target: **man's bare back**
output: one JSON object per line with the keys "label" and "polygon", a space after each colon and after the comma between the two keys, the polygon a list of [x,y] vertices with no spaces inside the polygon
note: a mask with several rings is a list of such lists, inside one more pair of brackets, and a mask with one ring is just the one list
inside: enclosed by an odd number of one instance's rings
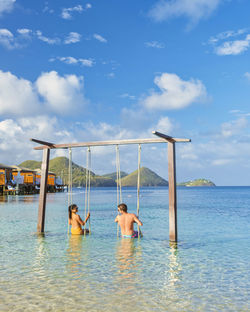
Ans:
{"label": "man's bare back", "polygon": [[121,214],[116,217],[115,222],[118,222],[119,226],[120,226],[122,235],[125,236],[132,236],[134,233],[134,223],[136,223],[140,226],[142,226],[143,225],[141,221],[139,220],[135,214],[127,212],[127,207],[125,204],[121,204],[118,206],[118,210]]}

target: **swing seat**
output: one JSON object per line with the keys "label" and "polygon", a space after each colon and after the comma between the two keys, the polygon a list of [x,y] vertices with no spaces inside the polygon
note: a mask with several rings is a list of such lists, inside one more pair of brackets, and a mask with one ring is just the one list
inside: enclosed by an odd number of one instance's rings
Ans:
{"label": "swing seat", "polygon": [[90,233],[89,229],[79,229],[81,228],[73,229],[71,227],[71,234],[74,235],[85,235]]}

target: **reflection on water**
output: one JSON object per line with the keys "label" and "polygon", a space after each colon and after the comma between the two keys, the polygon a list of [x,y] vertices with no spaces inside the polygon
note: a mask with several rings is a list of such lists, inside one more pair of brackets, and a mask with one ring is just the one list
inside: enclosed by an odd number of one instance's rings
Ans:
{"label": "reflection on water", "polygon": [[138,268],[139,258],[141,255],[141,247],[135,244],[135,239],[123,238],[122,239],[118,241],[117,246],[116,256],[118,269],[118,276],[121,280],[121,282],[125,282],[129,278],[131,282],[131,279],[134,278]]}
{"label": "reflection on water", "polygon": [[[33,235],[36,229],[37,218],[38,196],[0,196],[0,269],[0,311],[25,311],[60,312],[65,311],[116,312],[131,311],[135,312],[196,311],[250,311],[249,294],[249,252],[249,212],[250,202],[249,189],[229,190],[217,188],[212,190],[198,189],[181,189],[179,199],[179,226],[182,243],[168,245],[167,212],[165,205],[166,192],[159,188],[153,188],[143,192],[148,201],[142,210],[144,224],[143,229],[144,235],[143,239],[116,239],[116,228],[114,224],[114,210],[111,203],[116,194],[116,189],[93,190],[92,203],[92,220],[93,234],[89,236],[67,235],[66,225],[67,219],[67,194],[59,193],[52,196],[48,195],[48,206],[46,212],[46,236]],[[85,197],[80,193],[74,200],[81,205]],[[127,198],[132,207],[135,195]],[[135,193],[127,189],[126,195]],[[229,198],[225,205],[225,197]],[[154,217],[152,223],[152,210]]]}
{"label": "reflection on water", "polygon": [[88,264],[88,248],[83,249],[83,247],[84,243],[88,243],[86,242],[86,238],[82,235],[69,235],[69,242],[67,250],[67,260],[66,265],[68,270],[72,273],[75,278],[80,278],[82,270],[82,266]]}
{"label": "reflection on water", "polygon": [[8,199],[8,197],[4,195],[1,195],[0,198],[0,204],[1,204],[7,201]]}

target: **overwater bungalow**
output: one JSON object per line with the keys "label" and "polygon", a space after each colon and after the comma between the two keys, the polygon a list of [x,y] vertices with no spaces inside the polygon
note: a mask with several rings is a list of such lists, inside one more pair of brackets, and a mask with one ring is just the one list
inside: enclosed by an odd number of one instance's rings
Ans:
{"label": "overwater bungalow", "polygon": [[4,194],[9,189],[13,188],[13,180],[12,171],[12,167],[4,164],[0,163],[0,194]]}
{"label": "overwater bungalow", "polygon": [[[56,174],[52,172],[48,172],[47,189],[48,192],[56,192]],[[36,186],[39,190],[40,187],[41,175],[41,169],[36,169],[35,177],[36,179]]]}
{"label": "overwater bungalow", "polygon": [[35,183],[36,179],[36,175],[35,177],[36,172],[37,171],[26,168],[15,166],[11,166],[12,168],[12,172],[13,180],[14,184],[18,190],[19,193],[24,194],[32,194],[36,193]]}

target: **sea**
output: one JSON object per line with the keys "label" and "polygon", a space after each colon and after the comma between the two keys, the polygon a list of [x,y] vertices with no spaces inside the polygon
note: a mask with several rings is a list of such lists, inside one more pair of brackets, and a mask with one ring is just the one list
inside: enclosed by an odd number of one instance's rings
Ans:
{"label": "sea", "polygon": [[[116,188],[92,188],[90,194],[91,234],[84,236],[72,236],[68,234],[67,213],[68,193],[56,193],[47,195],[45,231],[44,235],[37,235],[36,231],[38,210],[38,195],[0,197],[0,311],[43,311],[88,311],[92,312],[107,311],[111,312],[142,311],[250,311],[250,187],[177,187],[178,223],[178,244],[169,243],[168,194],[168,187],[150,187],[140,189],[140,212],[139,217],[143,223],[142,229],[143,237],[139,239],[125,239],[117,236],[117,227],[114,221],[117,214]],[[123,188],[122,199],[128,206],[128,212],[136,213],[137,192],[135,188]],[[85,212],[85,192],[83,188],[74,188],[72,196],[74,201],[79,207],[79,213],[83,219]]]}

